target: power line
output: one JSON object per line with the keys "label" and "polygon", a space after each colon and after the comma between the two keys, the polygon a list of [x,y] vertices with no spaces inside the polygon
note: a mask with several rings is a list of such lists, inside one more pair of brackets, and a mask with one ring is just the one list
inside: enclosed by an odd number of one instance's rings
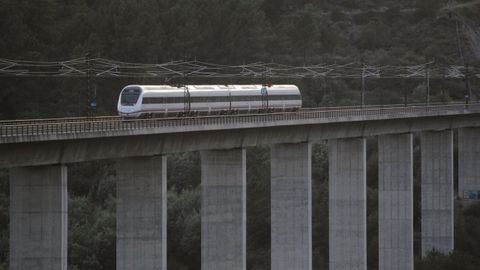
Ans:
{"label": "power line", "polygon": [[[297,66],[274,63],[265,63],[261,62],[238,65],[224,65],[194,60],[190,61],[173,61],[155,64],[122,62],[101,58],[90,58],[85,57],[70,60],[54,62],[0,59],[0,76],[7,77],[83,77],[90,76],[94,77],[111,78],[139,77],[150,78],[238,78],[338,78],[426,78],[426,69],[428,68],[428,78],[466,78],[466,67],[462,65],[441,66],[430,63],[408,66],[402,66],[386,65],[382,66],[368,65],[361,63],[335,64],[319,64],[303,66]],[[468,75],[480,78],[480,68],[469,65]]]}

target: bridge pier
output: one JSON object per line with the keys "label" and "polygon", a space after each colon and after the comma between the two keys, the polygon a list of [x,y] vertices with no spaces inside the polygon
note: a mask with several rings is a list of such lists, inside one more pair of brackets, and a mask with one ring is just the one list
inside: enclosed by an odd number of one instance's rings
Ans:
{"label": "bridge pier", "polygon": [[454,230],[453,177],[453,134],[450,129],[445,131],[430,131],[421,133],[421,212],[422,220],[421,222],[422,256],[424,256],[433,249],[443,253],[448,253],[453,250],[454,244]]}
{"label": "bridge pier", "polygon": [[333,139],[328,141],[329,147],[329,258],[330,270],[366,270],[367,264],[366,229],[366,141],[363,137],[353,139]]}
{"label": "bridge pier", "polygon": [[10,173],[10,270],[36,269],[41,270],[67,270],[67,210],[68,206],[67,185],[67,168],[62,165],[50,166],[27,167],[11,168]]}
{"label": "bridge pier", "polygon": [[246,157],[244,149],[234,149],[232,150],[217,150],[201,151],[201,177],[202,185],[201,212],[201,270],[246,270]]}
{"label": "bridge pier", "polygon": [[301,143],[297,144],[281,144],[271,146],[271,270],[312,270],[312,232],[311,209],[312,205],[311,188],[311,144],[307,143]]}
{"label": "bridge pier", "polygon": [[458,194],[459,198],[467,198],[475,194],[470,194],[470,192],[477,192],[477,196],[480,196],[480,128],[463,128],[458,130]]}
{"label": "bridge pier", "polygon": [[379,270],[391,270],[395,269],[408,270],[413,270],[414,257],[413,246],[413,138],[411,134],[400,134],[398,135],[389,135],[379,136],[378,141],[378,155],[379,181],[378,186],[379,198],[378,202],[379,216]]}
{"label": "bridge pier", "polygon": [[167,262],[166,250],[167,246],[167,213],[166,178],[167,172],[166,157],[162,156],[140,157],[122,159],[117,161],[117,223],[116,270],[132,270],[136,269],[151,270],[166,270]]}

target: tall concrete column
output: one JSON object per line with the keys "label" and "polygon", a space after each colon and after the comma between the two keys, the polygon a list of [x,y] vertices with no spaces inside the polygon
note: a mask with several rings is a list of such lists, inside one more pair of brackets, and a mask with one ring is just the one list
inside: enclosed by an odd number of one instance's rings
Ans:
{"label": "tall concrete column", "polygon": [[28,269],[49,270],[67,270],[67,220],[68,216],[67,175],[67,170],[66,166],[46,166],[14,168],[10,170],[10,270],[24,270]]}
{"label": "tall concrete column", "polygon": [[167,232],[167,212],[166,179],[167,172],[166,157],[160,156],[142,157],[121,159],[117,161],[117,200],[116,213],[117,221],[116,264],[117,270],[132,270],[136,269],[149,270],[167,270]]}
{"label": "tall concrete column", "polygon": [[297,144],[285,144],[273,145],[271,148],[271,270],[312,270],[312,232],[311,209],[312,205],[311,190],[311,145],[308,143],[301,143]]}
{"label": "tall concrete column", "polygon": [[235,150],[201,151],[201,179],[202,183],[201,216],[201,270],[246,270],[246,158],[244,149],[233,149]]}
{"label": "tall concrete column", "polygon": [[471,196],[471,192],[477,192],[477,196],[480,196],[480,172],[480,128],[464,128],[458,130],[458,196],[461,198],[467,198]]}
{"label": "tall concrete column", "polygon": [[366,270],[367,261],[366,234],[366,141],[363,137],[353,139],[337,139],[329,141],[329,258],[330,270]]}
{"label": "tall concrete column", "polygon": [[378,202],[379,212],[379,270],[413,270],[414,257],[413,246],[413,138],[411,134],[402,134],[400,135],[389,135],[379,136],[378,140],[379,180],[378,186],[379,198]]}
{"label": "tall concrete column", "polygon": [[422,218],[421,222],[422,256],[424,256],[433,249],[445,253],[452,251],[454,246],[454,229],[453,224],[454,220],[453,189],[453,135],[451,130],[446,131],[432,132],[422,132],[421,137],[421,214]]}

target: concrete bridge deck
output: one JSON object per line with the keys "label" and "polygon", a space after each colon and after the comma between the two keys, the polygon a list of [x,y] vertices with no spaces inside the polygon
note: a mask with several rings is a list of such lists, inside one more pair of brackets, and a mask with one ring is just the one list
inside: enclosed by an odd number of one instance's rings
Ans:
{"label": "concrete bridge deck", "polygon": [[472,104],[467,107],[463,104],[449,104],[447,105],[430,106],[356,108],[345,110],[303,110],[299,112],[252,115],[216,116],[192,118],[140,119],[124,120],[117,117],[109,118],[79,119],[37,120],[24,124],[22,119],[18,124],[12,122],[0,125],[0,168],[71,163],[102,159],[160,155],[191,151],[242,148],[259,145],[270,145],[284,143],[314,142],[328,139],[366,137],[388,134],[396,134],[480,126],[478,119],[480,112],[480,104]]}
{"label": "concrete bridge deck", "polygon": [[480,103],[468,104],[453,104],[426,106],[373,106],[361,108],[357,107],[350,107],[328,109],[320,108],[304,109],[298,112],[258,114],[213,116],[177,118],[131,119],[123,119],[119,117],[71,118],[28,120],[8,121],[0,121],[0,144],[43,141],[64,140],[110,137],[191,132],[241,129],[287,126],[294,126],[367,121],[447,116],[464,115],[480,113]]}

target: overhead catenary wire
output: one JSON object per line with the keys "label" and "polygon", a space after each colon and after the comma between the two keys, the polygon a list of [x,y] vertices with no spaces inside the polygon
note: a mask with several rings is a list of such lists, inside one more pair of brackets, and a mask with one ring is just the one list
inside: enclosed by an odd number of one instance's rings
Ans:
{"label": "overhead catenary wire", "polygon": [[468,75],[480,78],[480,67],[469,65],[467,74],[466,65],[452,65],[442,66],[431,63],[423,63],[407,66],[384,65],[386,66],[366,65],[359,63],[333,64],[316,64],[301,66],[286,65],[272,62],[268,63],[259,62],[237,65],[227,65],[194,60],[190,61],[183,60],[160,63],[138,63],[124,62],[101,58],[90,58],[85,57],[68,60],[53,62],[4,59],[0,58],[0,76],[5,77],[80,77],[91,76],[101,78],[129,78],[133,77],[152,78],[163,78],[167,80],[174,78],[254,78],[262,79],[285,78],[403,78],[426,78],[427,65],[429,70],[428,75],[429,79],[440,78],[464,78]]}

